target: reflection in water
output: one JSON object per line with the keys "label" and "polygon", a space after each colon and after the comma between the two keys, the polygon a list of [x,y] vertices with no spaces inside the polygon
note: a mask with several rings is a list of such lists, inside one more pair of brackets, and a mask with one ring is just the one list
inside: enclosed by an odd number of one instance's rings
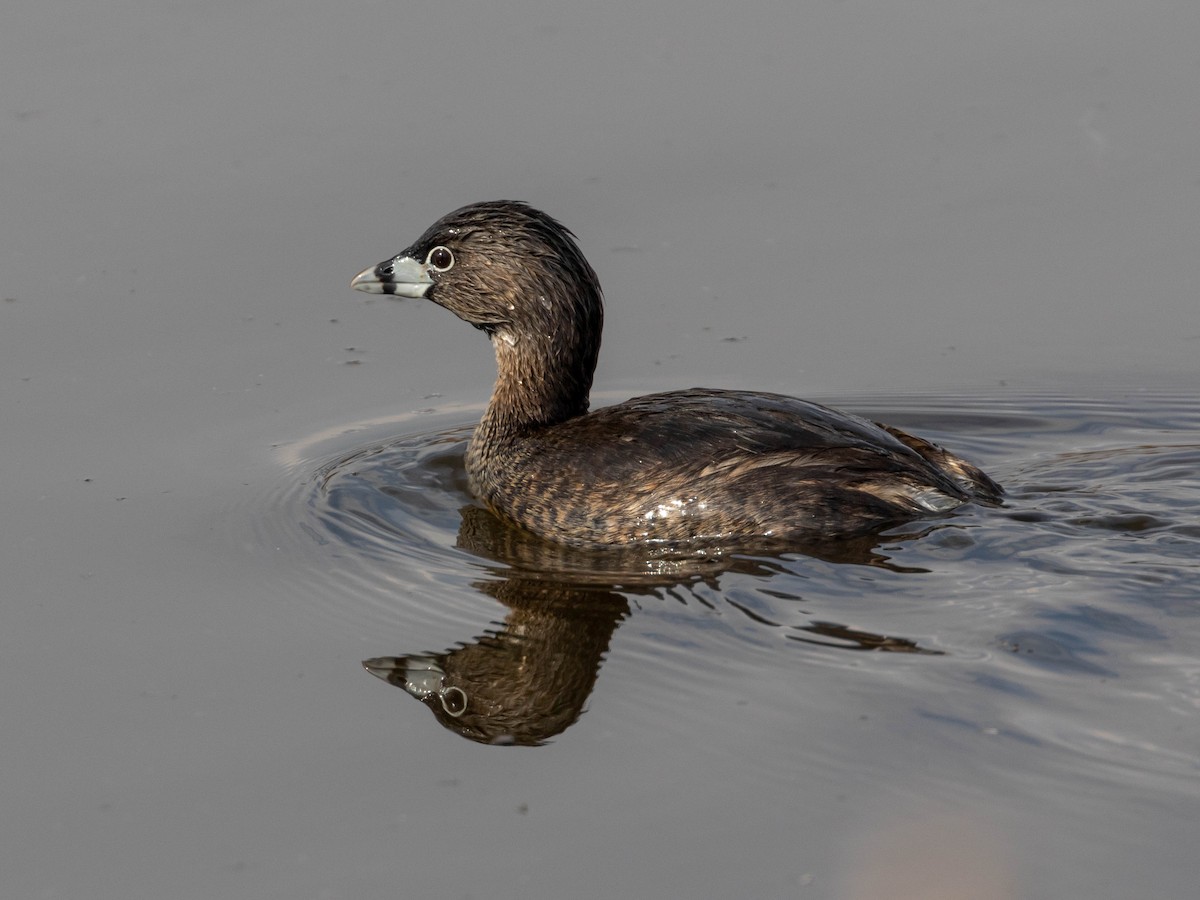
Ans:
{"label": "reflection in water", "polygon": [[[1063,679],[1104,679],[1106,705],[1117,677],[1136,687],[1138,674],[1189,709],[1197,704],[1193,666],[1153,668],[1163,647],[1176,646],[1176,624],[1195,617],[1200,410],[1190,396],[1138,396],[1133,407],[1047,397],[996,401],[990,414],[963,421],[935,404],[906,416],[892,408],[866,411],[913,428],[979,433],[972,455],[988,460],[1011,489],[1006,506],[823,545],[742,551],[710,547],[683,557],[647,549],[601,553],[564,548],[510,527],[470,502],[461,464],[469,427],[386,439],[332,455],[319,469],[299,524],[322,548],[338,577],[362,588],[349,599],[342,579],[328,595],[352,602],[331,608],[338,615],[365,608],[418,629],[431,620],[470,630],[480,594],[505,606],[505,621],[467,646],[437,653],[369,660],[370,670],[423,699],[447,727],[476,741],[538,744],[565,730],[583,711],[616,627],[635,609],[664,622],[647,641],[676,650],[672,663],[642,661],[647,684],[673,673],[700,683],[711,666],[686,664],[690,646],[714,638],[724,643],[723,657],[750,666],[795,664],[779,647],[810,647],[812,663],[844,670],[865,649],[924,659],[944,652],[974,663],[972,703],[1059,700],[1035,728],[1024,719],[1009,727],[1037,741],[1092,755],[1098,739],[1125,751],[1136,742],[1112,721],[1104,728],[1071,721],[1077,694],[1055,695],[1049,680],[1023,681],[1034,669]],[[876,616],[935,639],[898,636],[869,624]],[[950,669],[925,666],[921,677],[905,665],[906,676],[940,686]],[[1154,648],[1140,658],[1130,648]],[[702,687],[688,695],[702,702]]]}
{"label": "reflection in water", "polygon": [[[473,586],[510,610],[500,628],[441,654],[414,654],[368,659],[362,664],[372,674],[408,692],[429,707],[443,727],[479,743],[535,746],[564,731],[578,719],[593,688],[613,631],[630,610],[625,595],[649,595],[702,583],[714,586],[717,574],[729,571],[766,575],[780,561],[714,553],[681,559],[630,550],[617,555],[578,550],[547,542],[509,525],[484,508],[464,506],[457,546],[494,563],[487,567],[495,579],[476,581]],[[875,634],[824,621],[795,627],[797,640],[840,648],[931,654],[911,640]],[[874,551],[879,539],[858,537],[839,546],[830,543],[817,548],[822,559],[866,565],[886,565],[886,559]],[[733,601],[729,604],[761,624],[784,627]]]}
{"label": "reflection in water", "polygon": [[[333,445],[306,449],[279,484],[290,493],[257,500],[267,527],[257,545],[287,554],[285,572],[340,634],[371,637],[367,669],[421,698],[444,728],[475,743],[559,744],[555,768],[568,772],[577,806],[601,809],[598,834],[611,832],[606,791],[650,799],[642,825],[720,810],[722,823],[738,830],[762,819],[799,827],[755,832],[756,865],[771,858],[804,860],[804,835],[836,822],[847,877],[835,883],[800,861],[789,885],[755,882],[750,893],[839,897],[1004,897],[1028,895],[1054,863],[1031,875],[1019,865],[1028,844],[1067,834],[1078,870],[1152,828],[1159,844],[1184,848],[1200,797],[1196,754],[1200,700],[1200,405],[1192,387],[1176,396],[1140,393],[1118,401],[1001,395],[968,402],[883,401],[860,411],[928,434],[975,435],[964,448],[1010,487],[1007,504],[851,543],[772,554],[716,552],[691,557],[586,555],[551,546],[504,526],[470,502],[462,469],[466,412],[345,434]],[[510,776],[443,730],[407,696],[366,677],[359,683],[394,715],[393,736],[413,747],[431,739],[460,745],[481,779]],[[663,766],[686,773],[687,791],[657,791]],[[450,808],[439,792],[426,805],[418,829]],[[663,751],[651,766],[638,758],[645,746]],[[481,818],[485,845],[500,818]],[[615,758],[614,772],[578,769]],[[1134,879],[1109,893],[1135,897]]]}
{"label": "reflection in water", "polygon": [[920,647],[916,642],[908,639],[875,634],[829,622],[815,622],[804,626],[799,626],[798,630],[820,636],[825,639],[797,635],[787,635],[791,639],[803,642],[842,649],[883,651],[932,655],[943,655],[940,651]]}
{"label": "reflection in water", "polygon": [[434,655],[411,655],[367,660],[362,664],[371,673],[406,691],[426,704],[444,727],[480,743],[536,745],[565,730],[578,719],[596,680],[602,656],[619,621],[629,612],[622,595],[598,590],[573,589],[521,579],[477,583],[477,587],[510,608],[502,627],[458,648]]}

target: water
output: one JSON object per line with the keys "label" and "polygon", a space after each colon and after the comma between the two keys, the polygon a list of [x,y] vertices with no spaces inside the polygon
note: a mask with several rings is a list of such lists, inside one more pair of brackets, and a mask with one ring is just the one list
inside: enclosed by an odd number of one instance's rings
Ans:
{"label": "water", "polygon": [[[735,771],[747,805],[777,805],[782,784],[802,802],[804,781],[844,786],[844,800],[873,795],[886,810],[912,806],[917,817],[968,810],[975,826],[1039,818],[1061,803],[1052,836],[1067,858],[1091,858],[1098,807],[1109,829],[1142,829],[1150,809],[1182,829],[1200,794],[1200,592],[1196,574],[1200,545],[1200,404],[1189,392],[1163,390],[1092,397],[1001,392],[985,396],[853,397],[853,411],[912,430],[979,460],[1009,489],[1003,509],[968,508],[951,517],[903,525],[877,536],[773,556],[733,553],[696,560],[582,553],[542,543],[503,524],[467,494],[462,459],[469,426],[445,426],[463,414],[426,415],[351,430],[336,438],[285,448],[293,467],[268,529],[297,555],[296,581],[328,617],[358,619],[368,607],[383,631],[369,649],[368,670],[423,699],[433,716],[403,694],[395,695],[396,735],[443,729],[474,742],[529,745],[500,752],[537,755],[539,746],[638,745],[657,732],[671,734],[679,791],[724,783]],[[1038,895],[1022,861],[1029,848],[996,849],[1051,837],[1036,827],[983,840],[994,883],[1022,884],[1012,896]],[[635,772],[617,774],[610,793],[630,799],[646,787]],[[770,843],[772,827],[760,821],[745,838]],[[864,808],[856,826],[870,830],[876,816]],[[662,814],[684,803],[673,794]]]}
{"label": "water", "polygon": [[[1196,254],[1200,8],[1193,2],[822,3],[654,4],[459,3],[427,9],[370,0],[223,5],[114,0],[104,4],[24,4],[0,30],[0,201],[0,720],[0,896],[7,898],[624,898],[1193,898],[1196,894],[1197,751],[1196,502],[1200,254]],[[594,404],[698,385],[812,397],[910,429],[979,461],[1009,488],[1007,505],[896,529],[875,543],[679,562],[550,552],[483,515],[464,493],[460,453],[495,372],[484,338],[431,304],[366,302],[347,283],[460,204],[505,197],[530,201],[572,227],[606,289],[607,319]],[[384,681],[399,658],[407,658],[424,703]]]}

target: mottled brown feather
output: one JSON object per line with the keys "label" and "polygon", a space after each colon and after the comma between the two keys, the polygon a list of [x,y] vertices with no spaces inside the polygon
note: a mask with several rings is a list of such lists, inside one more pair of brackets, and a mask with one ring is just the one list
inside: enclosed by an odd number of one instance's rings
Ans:
{"label": "mottled brown feather", "polygon": [[472,490],[495,511],[539,535],[568,544],[595,547],[651,542],[694,546],[698,543],[740,544],[861,533],[913,517],[941,514],[969,501],[998,502],[1003,490],[979,469],[924,439],[810,402],[768,393],[696,389],[644,396],[588,414],[589,395],[604,323],[600,283],[567,229],[546,214],[514,201],[469,205],[441,219],[401,255],[422,261],[438,245],[454,251],[454,267],[434,274],[426,296],[487,333],[494,345],[499,373],[489,405],[468,447],[466,465]]}

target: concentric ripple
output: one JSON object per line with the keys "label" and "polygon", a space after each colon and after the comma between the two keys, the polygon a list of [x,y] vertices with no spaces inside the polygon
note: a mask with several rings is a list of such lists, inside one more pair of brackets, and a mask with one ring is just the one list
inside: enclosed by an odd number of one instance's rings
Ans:
{"label": "concentric ripple", "polygon": [[[1159,753],[1125,727],[1096,714],[1103,704],[1080,701],[1102,679],[1107,701],[1159,684],[1161,697],[1136,700],[1150,718],[1200,708],[1200,518],[1200,408],[1193,396],[1180,392],[1097,399],[1054,395],[1002,395],[984,398],[877,397],[840,406],[920,433],[979,462],[1009,489],[1003,509],[968,508],[948,518],[920,521],[871,538],[770,553],[712,552],[681,560],[647,553],[597,554],[551,545],[504,523],[471,499],[462,461],[476,409],[360,424],[284,448],[288,469],[259,522],[258,538],[285,555],[299,590],[335,621],[395,625],[404,642],[379,646],[370,671],[404,687],[405,659],[420,669],[420,696],[452,728],[476,740],[496,739],[486,720],[468,723],[458,708],[471,691],[500,706],[515,699],[475,682],[463,670],[463,652],[478,666],[493,667],[543,654],[561,661],[585,646],[593,656],[572,665],[584,692],[567,711],[543,703],[559,731],[572,725],[590,692],[615,629],[621,631],[626,664],[642,668],[638,697],[608,696],[635,723],[665,727],[689,696],[718,696],[751,670],[790,680],[797,665],[862,673],[864,663],[892,684],[939,694],[956,713],[938,712],[937,721],[978,722],[1066,755],[1093,758],[1104,741],[1121,748],[1119,772],[1134,766],[1178,774],[1185,751],[1165,740]],[[436,679],[453,673],[454,715],[441,711]],[[505,733],[535,744],[554,735],[527,721]]]}

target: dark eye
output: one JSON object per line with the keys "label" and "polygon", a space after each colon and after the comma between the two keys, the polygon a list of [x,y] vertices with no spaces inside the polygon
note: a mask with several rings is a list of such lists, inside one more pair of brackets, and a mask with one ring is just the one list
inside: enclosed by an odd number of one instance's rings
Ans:
{"label": "dark eye", "polygon": [[439,246],[432,249],[427,256],[427,262],[435,271],[444,272],[450,269],[454,264],[454,257],[452,252],[444,246]]}
{"label": "dark eye", "polygon": [[465,712],[468,701],[466,693],[457,687],[448,687],[439,692],[441,703],[445,712],[455,718],[459,717]]}

